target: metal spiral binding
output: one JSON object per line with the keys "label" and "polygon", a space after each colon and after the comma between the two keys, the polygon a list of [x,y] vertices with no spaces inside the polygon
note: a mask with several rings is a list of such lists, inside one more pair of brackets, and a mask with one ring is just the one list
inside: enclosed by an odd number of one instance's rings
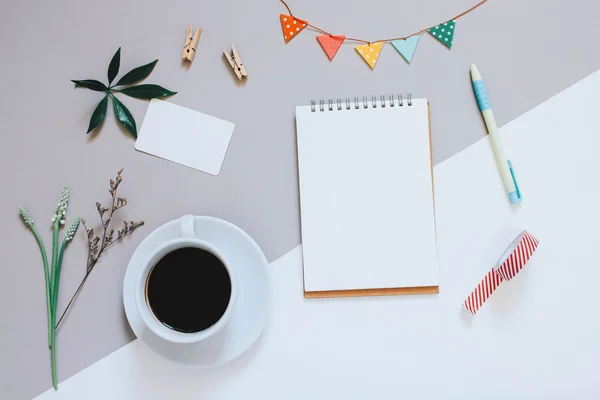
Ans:
{"label": "metal spiral binding", "polygon": [[[324,100],[319,100],[318,110],[322,112],[326,111],[334,111],[335,108],[339,111],[344,109],[347,110],[364,108],[364,109],[375,108],[412,106],[412,96],[409,92],[405,97],[401,94],[395,96],[393,95],[386,96],[381,94],[378,105],[378,100],[376,96],[373,96],[369,99],[366,95],[361,98],[355,96],[353,100],[349,98],[343,99],[339,98],[335,100],[335,107],[333,99],[328,99],[326,105]],[[311,112],[317,112],[317,105],[315,100],[311,100]],[[345,107],[342,106],[345,102]]]}

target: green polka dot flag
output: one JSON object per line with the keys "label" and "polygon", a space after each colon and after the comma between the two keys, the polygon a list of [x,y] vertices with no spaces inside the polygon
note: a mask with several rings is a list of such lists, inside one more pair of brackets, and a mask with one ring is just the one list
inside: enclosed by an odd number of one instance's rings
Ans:
{"label": "green polka dot flag", "polygon": [[435,37],[439,41],[445,45],[450,49],[452,46],[453,36],[454,34],[455,22],[456,21],[452,20],[436,26],[429,29],[429,33]]}

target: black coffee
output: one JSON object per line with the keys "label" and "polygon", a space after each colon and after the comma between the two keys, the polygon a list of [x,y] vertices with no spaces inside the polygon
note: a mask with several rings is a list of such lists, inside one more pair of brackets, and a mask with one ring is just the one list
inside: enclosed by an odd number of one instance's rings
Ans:
{"label": "black coffee", "polygon": [[171,329],[182,332],[191,333],[202,331],[214,325],[224,314],[229,304],[231,293],[231,282],[228,272],[220,259],[210,252],[194,247],[186,247],[172,251],[159,260],[151,271],[147,280],[146,297],[150,308],[158,320]]}

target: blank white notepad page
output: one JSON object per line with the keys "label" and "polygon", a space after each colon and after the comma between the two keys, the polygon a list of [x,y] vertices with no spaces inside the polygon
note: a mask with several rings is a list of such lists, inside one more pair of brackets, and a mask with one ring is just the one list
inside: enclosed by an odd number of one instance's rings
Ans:
{"label": "blank white notepad page", "polygon": [[324,112],[317,106],[314,113],[309,105],[296,108],[298,154],[305,291],[310,292],[342,290],[438,286],[438,278],[431,164],[428,106],[426,99],[414,99],[411,106],[381,106],[355,109],[353,103],[350,110],[325,107]]}

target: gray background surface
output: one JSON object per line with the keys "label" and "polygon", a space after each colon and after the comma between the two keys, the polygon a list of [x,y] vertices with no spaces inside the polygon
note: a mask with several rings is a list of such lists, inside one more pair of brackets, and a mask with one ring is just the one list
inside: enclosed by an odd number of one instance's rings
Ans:
{"label": "gray background surface", "polygon": [[[0,239],[0,399],[29,399],[51,387],[49,353],[46,344],[46,319],[42,265],[36,243],[17,215],[19,204],[30,210],[48,246],[50,242],[50,220],[63,185],[71,187],[69,222],[78,215],[96,224],[95,200],[108,202],[107,183],[119,168],[125,168],[121,194],[131,201],[120,216],[129,219],[145,219],[148,225],[109,251],[94,272],[58,335],[59,379],[64,380],[132,340],[121,303],[121,285],[128,259],[137,245],[152,229],[185,213],[213,215],[234,222],[254,237],[271,261],[300,244],[294,121],[294,107],[314,99],[412,92],[431,101],[434,163],[439,163],[484,136],[485,130],[470,87],[468,67],[475,62],[485,77],[499,125],[506,123],[600,67],[596,22],[600,6],[596,0],[494,0],[458,21],[452,51],[425,34],[409,67],[390,45],[385,46],[375,71],[369,69],[350,44],[345,44],[331,64],[308,29],[285,46],[278,17],[286,9],[276,0],[247,1],[239,0],[153,1],[143,0],[65,1],[3,0],[0,6],[0,117],[1,126],[0,165],[2,180]],[[159,57],[160,61],[148,81],[180,92],[168,101],[235,122],[236,128],[220,176],[214,177],[134,151],[133,140],[119,128],[110,109],[102,129],[95,135],[85,136],[90,115],[102,94],[72,87],[69,79],[105,79],[108,62],[118,47],[122,46],[121,73]],[[289,0],[295,15],[333,32],[374,39],[408,34],[452,17],[475,4],[477,0],[326,0]],[[75,289],[85,270],[86,244],[81,232],[65,256],[59,306],[61,310]],[[190,23],[203,29],[195,60],[189,69],[179,60],[186,29]],[[238,84],[220,52],[234,42],[250,74],[246,84]],[[124,97],[124,101],[141,126],[148,102]]]}

